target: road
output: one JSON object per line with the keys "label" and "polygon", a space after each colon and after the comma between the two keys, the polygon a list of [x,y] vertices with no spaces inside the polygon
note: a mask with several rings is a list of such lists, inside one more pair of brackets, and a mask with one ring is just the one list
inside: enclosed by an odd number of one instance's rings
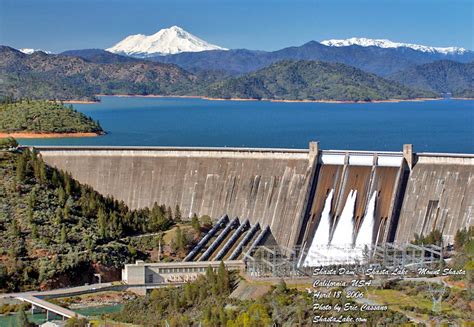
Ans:
{"label": "road", "polygon": [[11,298],[26,297],[31,296],[40,298],[49,297],[55,297],[66,296],[70,294],[79,293],[83,293],[98,292],[104,289],[112,287],[114,285],[111,283],[103,283],[99,284],[93,284],[75,287],[63,288],[45,291],[34,291],[14,293],[6,293],[0,294],[0,299],[7,298]]}
{"label": "road", "polygon": [[23,297],[18,297],[18,299],[24,302],[27,302],[31,304],[35,307],[38,307],[44,309],[48,311],[67,318],[77,317],[78,318],[84,318],[86,317],[73,311],[49,302],[33,296],[25,296]]}

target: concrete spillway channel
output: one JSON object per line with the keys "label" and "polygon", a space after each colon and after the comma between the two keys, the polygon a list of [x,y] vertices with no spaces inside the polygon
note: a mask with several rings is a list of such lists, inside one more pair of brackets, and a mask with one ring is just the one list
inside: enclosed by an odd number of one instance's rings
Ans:
{"label": "concrete spillway channel", "polygon": [[249,222],[247,218],[241,225],[240,225],[232,235],[231,237],[224,245],[219,251],[216,256],[211,260],[216,261],[222,260],[225,255],[229,251],[239,238],[244,231],[248,228],[249,224]]}
{"label": "concrete spillway channel", "polygon": [[206,261],[224,240],[235,225],[239,224],[239,220],[236,216],[231,222],[227,224],[227,225],[224,229],[209,247],[198,260],[199,261]]}
{"label": "concrete spillway channel", "polygon": [[231,254],[228,259],[229,260],[236,260],[239,256],[241,254],[242,250],[251,240],[256,233],[260,228],[259,222],[253,226],[251,228],[245,235],[244,237]]}
{"label": "concrete spillway channel", "polygon": [[192,260],[207,243],[216,233],[221,227],[227,223],[229,219],[227,215],[223,215],[218,221],[208,232],[201,240],[189,253],[184,259],[183,261],[187,262]]}

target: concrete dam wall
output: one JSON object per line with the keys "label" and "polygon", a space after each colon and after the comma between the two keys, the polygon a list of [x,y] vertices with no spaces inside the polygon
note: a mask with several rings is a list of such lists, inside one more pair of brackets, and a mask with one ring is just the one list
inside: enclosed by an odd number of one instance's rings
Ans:
{"label": "concrete dam wall", "polygon": [[[315,241],[328,244],[336,233],[340,239],[342,225],[347,223],[347,240],[360,243],[359,230],[365,230],[364,240],[381,243],[388,241],[407,242],[412,240],[415,233],[425,235],[435,229],[441,230],[446,240],[451,243],[457,230],[474,224],[474,155],[414,154],[410,146],[402,152],[331,151],[320,151],[317,143],[311,142],[309,150],[264,149],[129,147],[37,147],[36,149],[48,164],[71,173],[73,177],[102,193],[123,201],[132,208],[151,206],[155,202],[173,207],[178,204],[185,215],[210,215],[214,220],[226,214],[231,218],[238,216],[242,222],[248,219],[251,225],[259,224],[262,230],[269,226],[272,235],[279,245],[289,247],[297,244],[309,247],[318,235],[324,239]],[[329,228],[322,234],[316,232],[321,223]]]}
{"label": "concrete dam wall", "polygon": [[425,235],[436,229],[441,231],[446,241],[453,243],[456,231],[462,228],[474,225],[474,156],[464,156],[460,155],[454,156],[435,154],[417,155],[417,161],[409,176],[396,233],[396,241],[407,242],[413,239],[415,233]]}
{"label": "concrete dam wall", "polygon": [[201,215],[206,214],[216,218],[226,214],[230,217],[238,216],[242,219],[249,219],[250,223],[270,226],[273,235],[279,244],[287,246],[294,244],[300,228],[299,224],[307,203],[307,195],[312,179],[312,165],[308,151],[239,149],[235,150],[220,149],[124,148],[39,148],[37,149],[48,164],[69,172],[79,181],[89,185],[102,194],[111,196],[126,203],[131,208],[152,206],[155,202],[173,207],[179,205],[184,215],[190,216],[194,213]]}

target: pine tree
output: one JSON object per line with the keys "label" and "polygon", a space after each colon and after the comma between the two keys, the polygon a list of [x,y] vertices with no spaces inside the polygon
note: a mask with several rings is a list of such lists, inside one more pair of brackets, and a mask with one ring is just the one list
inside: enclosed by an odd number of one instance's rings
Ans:
{"label": "pine tree", "polygon": [[182,216],[179,205],[177,204],[175,208],[174,219],[177,222],[181,222],[182,220]]}
{"label": "pine tree", "polygon": [[72,193],[72,179],[71,177],[67,172],[64,177],[64,189],[67,195],[71,195]]}
{"label": "pine tree", "polygon": [[197,232],[195,233],[200,233],[200,228],[201,228],[199,220],[196,214],[193,214],[191,221],[191,224],[194,229]]}
{"label": "pine tree", "polygon": [[38,234],[38,230],[36,224],[33,223],[31,227],[31,236],[33,240],[34,238],[34,240],[38,239],[39,235]]}
{"label": "pine tree", "polygon": [[186,243],[185,236],[182,231],[180,227],[178,226],[176,229],[176,233],[175,237],[174,248],[175,251],[181,251],[185,249]]}
{"label": "pine tree", "polygon": [[58,197],[58,201],[60,206],[64,206],[64,205],[66,201],[66,194],[63,187],[61,186],[60,186],[56,189],[56,193]]}
{"label": "pine tree", "polygon": [[21,232],[16,219],[13,219],[11,222],[9,229],[9,234],[15,237],[15,238],[19,238],[21,236]]}
{"label": "pine tree", "polygon": [[98,223],[99,233],[100,238],[106,238],[107,234],[107,215],[104,209],[103,208],[99,208],[97,216]]}
{"label": "pine tree", "polygon": [[214,287],[212,286],[216,285],[216,276],[211,266],[208,266],[206,270],[206,275],[207,283],[211,290],[214,290]]}
{"label": "pine tree", "polygon": [[26,176],[26,161],[24,155],[19,155],[21,156],[18,156],[16,168],[16,177],[17,181],[21,183],[22,182],[25,180]]}
{"label": "pine tree", "polygon": [[173,221],[173,216],[171,207],[168,206],[166,210],[165,216],[166,220],[171,221],[169,222]]}
{"label": "pine tree", "polygon": [[34,209],[34,208],[36,205],[37,198],[36,193],[36,191],[34,187],[29,194],[28,199],[28,204],[29,208]]}
{"label": "pine tree", "polygon": [[57,225],[61,224],[63,220],[63,210],[59,207],[57,207],[55,212],[55,216],[54,223]]}
{"label": "pine tree", "polygon": [[61,244],[65,244],[67,240],[67,232],[66,227],[63,223],[61,230],[60,237],[60,242]]}
{"label": "pine tree", "polygon": [[54,187],[57,187],[59,184],[59,178],[57,173],[54,169],[51,177],[51,182]]}
{"label": "pine tree", "polygon": [[221,261],[217,273],[217,283],[218,293],[228,295],[230,290],[230,284],[229,275],[227,269],[226,269],[223,261]]}

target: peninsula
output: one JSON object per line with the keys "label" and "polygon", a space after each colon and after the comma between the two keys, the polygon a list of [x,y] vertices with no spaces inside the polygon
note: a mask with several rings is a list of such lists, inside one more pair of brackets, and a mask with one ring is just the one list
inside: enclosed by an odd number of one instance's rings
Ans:
{"label": "peninsula", "polygon": [[88,137],[101,135],[105,133],[99,123],[95,121],[91,118],[77,111],[70,105],[65,105],[60,102],[36,100],[24,100],[14,101],[6,98],[0,106],[0,137],[29,138],[77,137]]}

